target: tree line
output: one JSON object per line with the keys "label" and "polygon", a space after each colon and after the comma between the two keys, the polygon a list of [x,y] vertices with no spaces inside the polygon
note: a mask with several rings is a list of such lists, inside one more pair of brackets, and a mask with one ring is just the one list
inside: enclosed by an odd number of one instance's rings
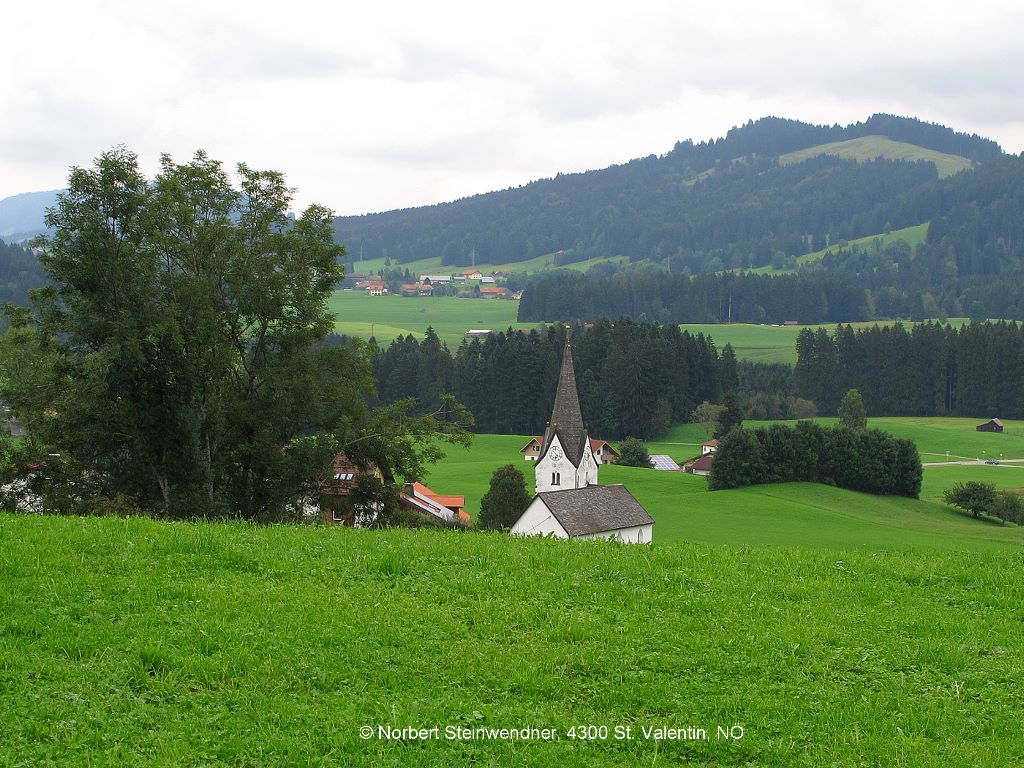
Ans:
{"label": "tree line", "polygon": [[800,421],[794,427],[778,424],[754,429],[736,428],[723,438],[716,453],[709,478],[709,489],[716,490],[770,483],[799,482],[817,482],[874,494],[919,497],[922,477],[922,467],[917,449],[912,441],[898,438],[880,430],[851,428],[844,426],[825,427],[812,422]]}
{"label": "tree line", "polygon": [[793,376],[794,393],[815,403],[822,414],[835,414],[842,394],[853,387],[860,392],[871,415],[912,416],[953,415],[981,417],[1024,418],[1024,396],[1018,384],[1024,379],[1024,327],[1012,322],[970,323],[959,328],[946,324],[929,322],[908,327],[900,324],[859,329],[844,324],[832,331],[803,329],[797,337],[797,361]]}
{"label": "tree line", "polygon": [[[719,401],[725,391],[736,390],[739,384],[735,355],[728,345],[720,352],[709,337],[680,331],[677,326],[601,318],[588,327],[576,326],[569,330],[582,412],[591,435],[607,439],[634,436],[649,439],[663,435],[673,424],[688,421],[693,409],[704,400]],[[509,330],[462,343],[453,353],[430,328],[422,342],[411,335],[399,338],[375,354],[374,367],[381,404],[416,396],[422,409],[434,410],[442,393],[452,393],[473,415],[477,432],[533,435],[542,433],[551,414],[566,331],[563,326],[553,326],[542,332]]]}
{"label": "tree line", "polygon": [[822,272],[780,275],[737,274],[671,275],[661,272],[625,272],[605,277],[565,271],[543,275],[530,282],[519,303],[517,319],[521,322],[589,321],[602,315],[670,323],[718,323],[722,322],[781,323],[791,320],[804,324],[843,322],[871,319],[868,298],[855,276]]}

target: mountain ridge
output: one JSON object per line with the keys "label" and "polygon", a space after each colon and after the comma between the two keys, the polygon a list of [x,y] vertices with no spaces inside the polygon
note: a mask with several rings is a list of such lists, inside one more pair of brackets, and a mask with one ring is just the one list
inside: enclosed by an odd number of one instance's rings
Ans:
{"label": "mountain ridge", "polygon": [[831,143],[884,135],[888,141],[922,148],[922,155],[962,157],[961,165],[984,164],[1005,156],[997,142],[918,120],[881,114],[847,126],[818,126],[775,117],[762,118],[731,130],[723,138],[697,143],[682,140],[664,155],[651,155],[601,169],[538,179],[528,184],[433,205],[334,219],[337,239],[365,259],[387,256],[401,264],[439,255],[444,265],[461,266],[472,262],[513,263],[563,251],[562,262],[623,255],[634,261],[671,259],[676,266],[695,272],[764,266],[777,254],[799,256],[835,242],[922,223],[932,213],[906,197],[938,180],[940,164],[901,159],[854,160],[828,155],[808,158],[797,167],[779,162],[780,155]]}

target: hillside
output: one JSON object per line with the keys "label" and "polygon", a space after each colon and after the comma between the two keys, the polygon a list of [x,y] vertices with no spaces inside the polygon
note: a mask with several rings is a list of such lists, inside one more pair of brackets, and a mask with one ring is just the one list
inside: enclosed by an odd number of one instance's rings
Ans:
{"label": "hillside", "polygon": [[[1024,581],[1019,551],[891,553],[691,545],[615,546],[465,534],[157,522],[141,519],[0,516],[0,715],[4,723],[0,760],[4,765],[292,765],[403,766],[498,765],[594,767],[647,765],[758,766],[884,765],[894,760],[913,766],[966,765],[999,768],[1024,762],[1018,707],[1024,643],[1018,624]],[[525,739],[445,737],[446,728],[550,728],[554,732]],[[708,738],[657,738],[645,728],[705,728]],[[438,733],[388,739],[378,728],[439,728]],[[718,725],[736,739],[718,738]]]}
{"label": "hillside", "polygon": [[563,174],[523,186],[433,206],[335,219],[336,233],[352,254],[406,263],[439,258],[444,266],[477,263],[515,264],[560,253],[560,263],[623,256],[634,262],[646,260],[693,272],[768,265],[776,255],[801,256],[831,244],[930,221],[942,204],[931,191],[938,180],[956,170],[996,161],[1003,155],[996,143],[911,119],[877,115],[865,122],[843,127],[816,126],[770,117],[732,130],[725,138],[699,144],[680,142],[668,153],[585,173]]}
{"label": "hillside", "polygon": [[[600,483],[624,483],[655,519],[655,542],[665,543],[682,542],[755,546],[780,546],[816,549],[849,548],[875,551],[972,549],[977,551],[1024,546],[1024,529],[980,523],[941,503],[941,492],[957,481],[976,478],[1012,488],[1024,486],[1024,468],[983,466],[928,468],[925,473],[925,489],[922,500],[875,496],[819,485],[799,483],[750,487],[734,491],[708,492],[706,479],[686,474],[606,465],[600,469]],[[518,452],[530,437],[511,435],[476,435],[471,449],[454,448],[431,470],[425,482],[437,491],[466,495],[467,511],[475,517],[493,470],[510,462],[522,470],[531,489],[533,467]],[[649,450],[682,460],[699,454],[699,443],[706,439],[698,425],[682,425],[663,441],[650,442]],[[901,436],[917,432],[914,420],[889,420],[902,425],[890,430]],[[891,423],[876,425],[889,431]]]}
{"label": "hillside", "polygon": [[43,221],[46,208],[54,205],[60,190],[26,193],[0,199],[0,238],[9,242],[20,242],[31,238],[43,232],[45,228]]}
{"label": "hillside", "polygon": [[929,162],[935,165],[941,179],[961,171],[971,169],[974,165],[968,158],[937,151],[906,142],[894,141],[886,136],[864,136],[844,141],[827,143],[784,154],[779,157],[780,164],[787,165],[802,162],[815,157],[826,155],[855,160],[863,163],[880,157],[888,160],[919,161]]}

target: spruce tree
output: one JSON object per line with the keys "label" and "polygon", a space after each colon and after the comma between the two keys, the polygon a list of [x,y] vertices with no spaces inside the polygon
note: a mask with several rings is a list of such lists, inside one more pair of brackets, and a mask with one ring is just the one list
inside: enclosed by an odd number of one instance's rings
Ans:
{"label": "spruce tree", "polygon": [[489,490],[482,497],[478,523],[480,528],[494,530],[509,530],[530,504],[531,499],[527,491],[523,474],[515,465],[507,464],[495,470],[490,480]]}

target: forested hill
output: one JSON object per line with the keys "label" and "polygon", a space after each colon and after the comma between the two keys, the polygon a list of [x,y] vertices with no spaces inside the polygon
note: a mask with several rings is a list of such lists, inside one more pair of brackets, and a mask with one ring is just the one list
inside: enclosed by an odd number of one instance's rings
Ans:
{"label": "forested hill", "polygon": [[0,199],[0,237],[9,243],[25,241],[44,232],[45,228],[44,222],[45,210],[55,204],[59,190],[25,193]]}
{"label": "forested hill", "polygon": [[[846,126],[821,126],[768,117],[732,130],[724,138],[700,143],[682,141],[664,156],[651,156],[596,171],[561,175],[514,188],[438,205],[335,219],[336,234],[352,253],[361,251],[366,259],[385,255],[401,263],[439,255],[446,265],[468,265],[475,252],[476,263],[510,263],[558,252],[561,264],[601,256],[627,256],[632,260],[669,261],[675,269],[700,272],[768,264],[777,253],[794,257],[836,242],[930,221],[937,200],[927,192],[937,184],[941,159],[953,156],[969,167],[987,163],[1004,156],[996,142],[913,119],[878,114],[864,122]],[[822,154],[799,162],[779,162],[780,155],[856,139],[865,157]],[[886,159],[894,142],[900,147],[899,159]],[[877,156],[870,151],[872,137],[879,138]]]}
{"label": "forested hill", "polygon": [[[45,285],[47,279],[41,265],[32,252],[14,244],[8,244],[0,239],[0,306],[6,303],[24,306],[28,303],[28,291]],[[0,327],[5,327],[5,321],[0,317]]]}

